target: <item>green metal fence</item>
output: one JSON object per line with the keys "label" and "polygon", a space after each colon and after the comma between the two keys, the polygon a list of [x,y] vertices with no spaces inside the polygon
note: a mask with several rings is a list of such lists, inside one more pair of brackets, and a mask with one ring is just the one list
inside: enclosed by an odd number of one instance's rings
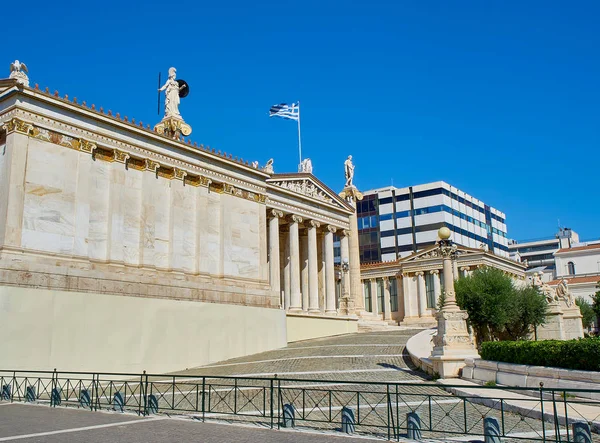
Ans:
{"label": "green metal fence", "polygon": [[0,370],[0,396],[2,401],[27,402],[101,410],[107,409],[146,415],[165,413],[187,415],[198,419],[255,422],[275,428],[292,425],[341,432],[343,415],[352,411],[355,433],[381,436],[390,440],[399,440],[412,432],[408,413],[419,414],[422,438],[433,439],[446,437],[481,439],[485,438],[484,420],[492,416],[498,420],[500,437],[505,441],[576,442],[572,428],[573,423],[587,423],[592,431],[592,441],[600,441],[600,390],[510,388],[511,392],[527,395],[517,399],[496,387],[481,387],[477,395],[453,395],[450,391],[465,387],[460,385],[440,385],[436,383],[382,383],[249,377],[199,376],[148,374]]}

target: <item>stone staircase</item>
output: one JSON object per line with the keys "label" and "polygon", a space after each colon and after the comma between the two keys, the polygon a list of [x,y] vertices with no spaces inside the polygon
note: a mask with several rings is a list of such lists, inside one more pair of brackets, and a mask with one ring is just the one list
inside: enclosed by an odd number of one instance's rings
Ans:
{"label": "stone staircase", "polygon": [[371,332],[390,331],[407,329],[404,327],[399,326],[397,322],[392,320],[386,321],[379,319],[375,318],[371,319],[361,318],[358,323],[358,333]]}

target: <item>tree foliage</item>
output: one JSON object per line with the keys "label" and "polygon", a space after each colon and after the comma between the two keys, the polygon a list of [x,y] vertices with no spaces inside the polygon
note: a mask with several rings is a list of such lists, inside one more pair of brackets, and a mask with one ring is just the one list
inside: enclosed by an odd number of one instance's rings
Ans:
{"label": "tree foliage", "polygon": [[580,296],[576,298],[576,304],[580,309],[582,317],[582,323],[584,328],[589,328],[592,324],[596,317],[596,314],[592,306],[585,298]]}
{"label": "tree foliage", "polygon": [[466,310],[469,316],[468,320],[476,335],[478,346],[487,341],[500,340],[516,340],[528,338],[536,326],[544,323],[547,309],[547,303],[545,298],[538,288],[529,286],[517,287],[511,278],[498,269],[489,267],[476,269],[470,276],[462,278],[455,282],[455,288],[457,303],[461,309]]}
{"label": "tree foliage", "polygon": [[595,287],[599,289],[592,297],[593,302],[592,304],[592,308],[597,318],[600,318],[600,282]]}

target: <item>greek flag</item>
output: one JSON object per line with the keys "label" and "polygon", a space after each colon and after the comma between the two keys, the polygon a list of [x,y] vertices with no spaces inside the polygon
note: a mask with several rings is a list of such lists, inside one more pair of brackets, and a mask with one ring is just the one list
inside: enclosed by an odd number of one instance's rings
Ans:
{"label": "greek flag", "polygon": [[299,120],[299,114],[300,110],[299,107],[299,103],[294,103],[290,105],[283,103],[274,105],[270,109],[269,114],[270,118],[274,116],[297,121]]}

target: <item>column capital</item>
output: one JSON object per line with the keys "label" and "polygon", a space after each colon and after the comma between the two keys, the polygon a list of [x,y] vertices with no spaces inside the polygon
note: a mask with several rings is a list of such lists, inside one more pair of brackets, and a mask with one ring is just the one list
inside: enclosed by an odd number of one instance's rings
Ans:
{"label": "column capital", "polygon": [[294,223],[301,223],[303,222],[303,218],[301,216],[297,215],[291,215],[290,217],[289,215],[289,220]]}
{"label": "column capital", "polygon": [[470,269],[470,267],[468,266],[464,266],[459,269],[462,271],[469,271]]}
{"label": "column capital", "polygon": [[421,277],[425,274],[424,273],[423,271],[419,271],[415,272],[415,275],[419,277]]}
{"label": "column capital", "polygon": [[343,229],[342,228],[341,233],[342,235],[348,237],[351,235],[351,230]]}
{"label": "column capital", "polygon": [[321,224],[320,222],[315,220],[311,220],[310,222],[309,220],[309,226],[313,228],[319,228]]}
{"label": "column capital", "polygon": [[281,218],[284,216],[283,211],[278,210],[274,209],[270,210],[270,215],[273,218]]}
{"label": "column capital", "polygon": [[337,231],[337,227],[330,225],[328,225],[327,228],[328,231],[332,233],[335,233]]}
{"label": "column capital", "polygon": [[409,278],[410,276],[410,274],[407,270],[406,272],[402,272],[402,274],[401,274],[403,278]]}
{"label": "column capital", "polygon": [[430,270],[430,274],[435,275],[439,274],[440,271],[437,269],[433,269],[435,270]]}

